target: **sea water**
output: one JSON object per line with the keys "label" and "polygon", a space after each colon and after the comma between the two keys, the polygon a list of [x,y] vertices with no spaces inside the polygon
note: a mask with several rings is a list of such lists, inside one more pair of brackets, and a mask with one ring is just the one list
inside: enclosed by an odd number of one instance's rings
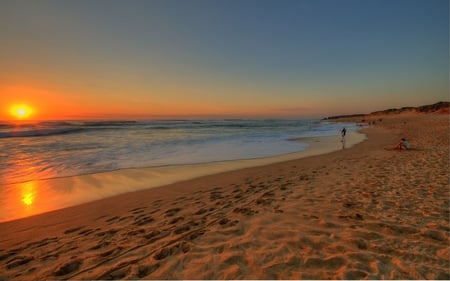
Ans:
{"label": "sea water", "polygon": [[289,139],[305,137],[338,135],[344,125],[349,131],[356,130],[355,124],[326,122],[318,119],[284,120],[240,120],[175,120],[143,121],[59,121],[8,123],[0,121],[0,185],[19,183],[35,180],[95,173],[127,168],[132,168],[201,163],[229,160],[266,157],[306,150],[308,145]]}

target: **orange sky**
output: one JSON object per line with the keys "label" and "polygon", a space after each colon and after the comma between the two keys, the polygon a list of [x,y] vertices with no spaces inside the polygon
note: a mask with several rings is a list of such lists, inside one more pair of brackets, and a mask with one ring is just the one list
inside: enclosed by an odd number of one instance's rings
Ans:
{"label": "orange sky", "polygon": [[[7,120],[16,119],[10,112],[12,107],[23,104],[28,106],[33,110],[30,120],[81,119],[86,119],[161,118],[171,118],[182,117],[186,118],[243,117],[285,117],[315,114],[307,109],[313,105],[312,101],[304,101],[292,106],[282,101],[277,103],[271,99],[262,97],[258,98],[251,94],[241,97],[239,102],[230,100],[228,95],[224,93],[222,98],[211,98],[205,95],[200,89],[192,90],[184,90],[185,96],[178,96],[166,88],[164,94],[158,95],[140,95],[139,92],[130,95],[111,92],[106,96],[95,93],[86,94],[85,90],[72,91],[57,89],[48,89],[25,85],[0,87],[0,97],[1,105],[0,120]],[[299,106],[302,103],[304,107]]]}
{"label": "orange sky", "polygon": [[[237,89],[180,89],[162,88],[160,94],[149,95],[135,89],[134,95],[131,88],[125,90],[127,94],[112,91],[107,94],[101,94],[98,89],[90,91],[82,88],[74,90],[27,85],[0,87],[0,120],[14,120],[18,117],[11,115],[11,107],[23,104],[28,106],[33,110],[29,120],[58,120],[81,119],[127,119],[204,118],[276,117],[285,118],[326,116],[337,114],[368,113],[372,109],[385,109],[381,101],[377,105],[376,101],[368,104],[365,98],[351,100],[352,93],[338,93],[345,100],[346,96],[350,102],[342,103],[339,98],[325,98],[318,95],[313,99],[307,96],[314,96],[314,92],[287,98],[273,96],[259,92],[255,93],[251,89],[247,89],[246,94],[239,96],[228,95],[226,91],[237,91]],[[216,96],[208,96],[208,91],[216,91]],[[373,93],[376,95],[380,97],[382,93]],[[183,91],[183,95],[176,94]],[[424,100],[420,105],[428,102]],[[406,105],[400,102],[399,106]]]}

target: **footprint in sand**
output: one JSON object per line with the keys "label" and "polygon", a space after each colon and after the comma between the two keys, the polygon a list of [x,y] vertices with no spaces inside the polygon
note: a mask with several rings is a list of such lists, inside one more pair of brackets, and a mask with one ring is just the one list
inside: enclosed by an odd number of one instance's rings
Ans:
{"label": "footprint in sand", "polygon": [[138,230],[133,230],[128,232],[127,235],[134,236],[141,234],[144,234],[145,233],[145,229],[136,229]]}
{"label": "footprint in sand", "polygon": [[274,201],[271,199],[258,198],[256,201],[256,204],[261,205],[267,206],[271,204]]}
{"label": "footprint in sand", "polygon": [[96,234],[96,236],[101,237],[111,237],[115,235],[115,234],[119,231],[115,229],[111,229],[111,230],[104,231]]}
{"label": "footprint in sand", "polygon": [[231,220],[227,218],[224,218],[219,221],[219,225],[220,225],[224,228],[236,226],[239,222],[239,220]]}
{"label": "footprint in sand", "polygon": [[326,268],[329,270],[336,270],[344,266],[346,263],[345,259],[340,257],[332,257],[327,259],[313,258],[309,258],[305,263],[305,267],[308,268]]}
{"label": "footprint in sand", "polygon": [[152,239],[161,233],[159,230],[152,230],[150,233],[145,235],[144,237],[147,239]]}
{"label": "footprint in sand", "polygon": [[123,279],[130,273],[131,269],[131,267],[130,266],[126,266],[128,267],[116,269],[108,272],[100,277],[99,279],[106,280],[118,280]]}
{"label": "footprint in sand", "polygon": [[104,248],[110,245],[110,242],[101,242],[103,243],[99,243],[95,246],[90,248],[89,250],[96,250]]}
{"label": "footprint in sand", "polygon": [[170,224],[175,224],[179,222],[184,220],[184,217],[182,216],[178,217],[177,217],[173,219],[168,223]]}
{"label": "footprint in sand", "polygon": [[147,243],[150,244],[156,241],[168,236],[172,232],[168,231],[165,231],[161,232],[158,230],[154,230],[144,236],[145,239],[147,239]]}
{"label": "footprint in sand", "polygon": [[12,269],[22,265],[24,265],[28,263],[33,260],[33,257],[29,256],[20,256],[12,259],[7,265],[7,269]]}
{"label": "footprint in sand", "polygon": [[190,241],[194,240],[199,237],[203,235],[204,235],[205,231],[201,230],[197,230],[199,231],[195,231],[191,233],[188,237],[185,238]]}
{"label": "footprint in sand", "polygon": [[49,254],[47,255],[43,257],[42,256],[42,261],[46,262],[51,261],[56,261],[58,259],[59,255],[57,254]]}
{"label": "footprint in sand", "polygon": [[146,216],[138,219],[137,218],[134,224],[133,222],[133,225],[140,226],[152,223],[154,221],[153,217],[149,216]]}
{"label": "footprint in sand", "polygon": [[427,238],[437,241],[441,241],[444,242],[449,240],[449,238],[448,234],[441,231],[435,230],[426,230],[422,235]]}
{"label": "footprint in sand", "polygon": [[235,213],[239,213],[249,216],[253,215],[259,212],[257,211],[256,211],[250,208],[236,208],[232,211]]}
{"label": "footprint in sand", "polygon": [[142,265],[138,267],[137,272],[136,274],[139,279],[141,279],[149,275],[159,268],[160,266],[160,264],[158,263],[150,265]]}
{"label": "footprint in sand", "polygon": [[109,223],[114,222],[120,218],[119,216],[115,216],[111,218],[106,220],[105,222]]}
{"label": "footprint in sand", "polygon": [[235,188],[232,193],[237,193],[242,192],[242,190],[239,186],[238,188]]}
{"label": "footprint in sand", "polygon": [[170,217],[175,215],[176,214],[180,211],[181,211],[181,208],[173,208],[171,209],[170,209],[165,212],[166,216],[166,217]]}
{"label": "footprint in sand", "polygon": [[349,280],[357,280],[366,279],[369,274],[367,272],[358,270],[351,270],[344,273],[344,279]]}
{"label": "footprint in sand", "polygon": [[199,209],[196,213],[195,211],[194,215],[200,215],[205,213],[208,212],[208,209],[204,208]]}
{"label": "footprint in sand", "polygon": [[230,220],[228,218],[224,218],[220,220],[219,223],[221,225],[226,225]]}
{"label": "footprint in sand", "polygon": [[184,225],[182,226],[181,226],[177,228],[172,232],[175,234],[180,234],[190,230],[191,229],[189,225]]}
{"label": "footprint in sand", "polygon": [[76,271],[80,268],[82,264],[82,260],[74,260],[60,266],[54,273],[54,276],[63,276]]}
{"label": "footprint in sand", "polygon": [[145,207],[139,207],[141,208],[137,208],[130,210],[131,213],[136,215],[144,212],[145,211]]}
{"label": "footprint in sand", "polygon": [[182,196],[177,198],[176,197],[175,202],[183,202],[187,201],[188,198],[186,196]]}
{"label": "footprint in sand", "polygon": [[63,234],[69,234],[79,230],[83,228],[85,226],[78,226],[80,227],[75,227],[67,230],[63,232],[65,233]]}
{"label": "footprint in sand", "polygon": [[19,252],[15,251],[10,251],[6,253],[0,255],[0,261],[2,261],[17,254]]}
{"label": "footprint in sand", "polygon": [[96,231],[93,229],[86,229],[81,231],[77,234],[84,236],[87,236],[92,233]]}
{"label": "footprint in sand", "polygon": [[98,256],[101,258],[105,258],[110,256],[119,254],[122,250],[124,248],[120,247],[116,247],[112,249],[99,254]]}
{"label": "footprint in sand", "polygon": [[105,280],[110,280],[127,279],[124,277],[127,277],[131,271],[131,265],[137,262],[137,260],[135,259],[130,259],[132,260],[125,261],[120,263],[120,264],[113,266],[114,267],[103,274],[98,278],[96,279]]}
{"label": "footprint in sand", "polygon": [[34,247],[35,248],[39,248],[47,245],[51,243],[59,241],[60,240],[56,237],[52,237],[54,238],[46,238],[42,240],[36,242],[32,242],[26,245],[25,249],[29,249]]}
{"label": "footprint in sand", "polygon": [[220,191],[212,191],[210,194],[210,201],[215,201],[223,198],[222,192]]}
{"label": "footprint in sand", "polygon": [[191,250],[191,246],[185,241],[181,241],[172,246],[165,247],[163,248],[158,252],[154,255],[154,259],[159,260],[165,259],[166,257],[182,253],[186,253]]}

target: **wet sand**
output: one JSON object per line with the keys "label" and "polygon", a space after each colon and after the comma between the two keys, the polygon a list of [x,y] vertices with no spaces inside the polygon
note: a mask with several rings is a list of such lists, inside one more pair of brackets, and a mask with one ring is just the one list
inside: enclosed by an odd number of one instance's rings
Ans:
{"label": "wet sand", "polygon": [[[41,279],[391,279],[450,279],[450,251],[449,128],[449,116],[433,114],[403,114],[383,117],[381,122],[363,131],[368,136],[367,140],[350,148],[326,154],[273,164],[236,170],[179,182],[166,186],[128,193],[36,216],[0,224],[0,279],[36,280]],[[407,151],[388,150],[396,145],[401,137],[405,137],[414,149]]]}

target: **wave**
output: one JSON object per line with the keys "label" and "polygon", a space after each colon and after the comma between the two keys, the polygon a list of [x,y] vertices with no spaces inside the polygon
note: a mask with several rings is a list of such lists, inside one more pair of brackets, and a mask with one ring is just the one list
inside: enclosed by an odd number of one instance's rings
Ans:
{"label": "wave", "polygon": [[18,131],[0,132],[0,138],[24,137],[32,137],[45,136],[62,134],[66,134],[78,132],[83,130],[83,128],[79,128],[73,127],[75,128],[71,128],[65,127],[67,128],[54,128],[38,129],[34,130]]}
{"label": "wave", "polygon": [[91,127],[102,126],[100,127],[107,126],[121,126],[125,125],[125,126],[129,125],[133,125],[139,123],[136,121],[85,121],[80,125],[85,126]]}
{"label": "wave", "polygon": [[291,120],[293,121],[279,120],[256,120],[234,119],[228,119],[226,120],[168,120],[146,121],[113,120],[105,121],[87,121],[83,120],[77,121],[45,121],[33,123],[23,123],[19,125],[11,123],[0,123],[0,138],[31,137],[50,136],[54,135],[78,133],[88,131],[93,131],[120,130],[126,129],[149,131],[153,130],[157,131],[164,130],[209,130],[229,131],[237,130],[241,131],[254,130],[272,131],[274,129],[280,130],[280,128],[291,129],[296,129],[305,126],[305,121]]}
{"label": "wave", "polygon": [[0,138],[27,137],[49,136],[54,135],[75,133],[92,130],[115,129],[132,125],[137,124],[137,121],[41,121],[43,122],[23,123],[18,124],[14,123],[0,123]]}

